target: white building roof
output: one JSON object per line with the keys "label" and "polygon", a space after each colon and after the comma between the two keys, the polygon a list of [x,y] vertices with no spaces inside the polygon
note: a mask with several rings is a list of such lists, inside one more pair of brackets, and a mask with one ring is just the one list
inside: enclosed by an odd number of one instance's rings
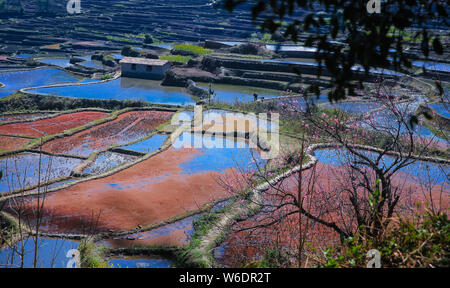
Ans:
{"label": "white building roof", "polygon": [[170,62],[166,60],[153,59],[143,58],[128,57],[124,57],[124,58],[120,60],[120,63],[135,64],[147,65],[154,66],[163,66],[166,64]]}

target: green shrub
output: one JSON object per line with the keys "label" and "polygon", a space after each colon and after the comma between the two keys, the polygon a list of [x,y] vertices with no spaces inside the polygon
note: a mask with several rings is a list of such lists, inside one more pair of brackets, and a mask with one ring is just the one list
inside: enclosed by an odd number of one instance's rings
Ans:
{"label": "green shrub", "polygon": [[141,54],[139,52],[134,50],[131,46],[125,46],[122,48],[121,55],[131,57],[137,57]]}
{"label": "green shrub", "polygon": [[376,249],[381,253],[381,267],[421,267],[425,268],[438,267],[450,267],[450,223],[445,213],[441,215],[432,215],[428,213],[422,216],[417,216],[412,219],[407,219],[401,218],[384,232],[380,238],[371,238],[365,235],[357,235],[346,240],[345,245],[336,249],[328,249],[324,250],[326,261],[322,266],[324,267],[366,267],[368,260],[366,257],[367,252],[372,249]]}
{"label": "green shrub", "polygon": [[97,246],[93,243],[88,242],[84,242],[83,244],[82,242],[78,248],[79,252],[80,250],[81,262],[81,267],[84,268],[111,268],[107,261],[103,260],[104,252],[105,249],[103,247]]}
{"label": "green shrub", "polygon": [[269,249],[265,251],[262,260],[258,261],[252,262],[244,266],[244,268],[289,268],[291,265],[291,263],[289,255],[284,251],[278,248],[273,248],[275,249]]}
{"label": "green shrub", "polygon": [[155,39],[151,36],[153,35],[146,34],[144,39],[144,43],[149,44],[151,44],[155,42]]}
{"label": "green shrub", "polygon": [[108,73],[105,74],[101,76],[103,77],[100,79],[104,80],[108,80],[111,79],[111,75]]}

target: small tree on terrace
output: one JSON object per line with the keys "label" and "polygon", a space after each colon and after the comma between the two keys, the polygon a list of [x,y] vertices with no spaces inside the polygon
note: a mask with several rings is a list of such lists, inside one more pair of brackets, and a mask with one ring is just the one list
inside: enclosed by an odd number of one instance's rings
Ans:
{"label": "small tree on terrace", "polygon": [[[354,118],[342,113],[338,113],[331,116],[324,113],[317,113],[312,109],[306,109],[305,115],[308,121],[317,131],[331,142],[337,143],[343,149],[339,152],[344,172],[339,174],[343,182],[336,189],[341,190],[342,196],[348,200],[349,215],[355,216],[357,227],[347,226],[347,231],[336,229],[342,236],[350,236],[355,232],[354,228],[363,228],[366,235],[375,237],[379,235],[394,214],[405,187],[405,182],[396,181],[396,175],[402,170],[416,162],[418,157],[426,155],[429,147],[434,143],[434,137],[426,138],[421,136],[411,116],[415,112],[412,102],[399,104],[395,102],[395,98],[386,86],[380,85],[376,92],[381,106],[377,111]],[[374,146],[373,151],[368,151],[364,145]]]}

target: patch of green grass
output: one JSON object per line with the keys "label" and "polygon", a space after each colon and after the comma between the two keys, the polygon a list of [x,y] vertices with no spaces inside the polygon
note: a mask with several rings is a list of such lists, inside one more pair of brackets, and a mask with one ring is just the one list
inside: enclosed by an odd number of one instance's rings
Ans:
{"label": "patch of green grass", "polygon": [[136,38],[143,39],[147,36],[146,35],[145,33],[133,34],[129,33],[125,33],[124,36],[127,38]]}
{"label": "patch of green grass", "polygon": [[208,49],[206,49],[197,45],[189,44],[178,44],[174,46],[174,50],[177,51],[184,51],[193,53],[197,55],[203,55],[208,54],[212,52],[212,50]]}
{"label": "patch of green grass", "polygon": [[84,242],[77,248],[80,252],[81,259],[81,268],[111,268],[111,266],[104,260],[104,256],[107,249],[103,246],[98,246],[93,243],[89,242]]}
{"label": "patch of green grass", "polygon": [[[177,257],[177,262],[179,266],[186,267],[194,267],[205,268],[209,267],[210,263],[216,262],[211,253],[207,255],[202,254],[198,249],[202,244],[202,239],[210,230],[214,228],[216,224],[225,213],[228,213],[236,202],[237,198],[232,198],[228,204],[214,211],[212,209],[206,212],[201,216],[193,220],[194,233],[191,236],[190,242],[179,251]],[[221,235],[212,245],[216,245],[224,240],[225,235]],[[205,259],[205,257],[209,259],[209,263]]]}
{"label": "patch of green grass", "polygon": [[173,62],[175,62],[188,63],[189,61],[192,57],[191,56],[173,55],[162,55],[158,57],[162,60],[167,60]]}
{"label": "patch of green grass", "polygon": [[141,44],[141,42],[139,41],[126,38],[122,37],[107,35],[106,38],[107,39],[111,41],[120,42],[128,43],[133,44]]}
{"label": "patch of green grass", "polygon": [[111,75],[109,73],[105,73],[107,74],[102,75],[101,80],[107,80],[111,79]]}

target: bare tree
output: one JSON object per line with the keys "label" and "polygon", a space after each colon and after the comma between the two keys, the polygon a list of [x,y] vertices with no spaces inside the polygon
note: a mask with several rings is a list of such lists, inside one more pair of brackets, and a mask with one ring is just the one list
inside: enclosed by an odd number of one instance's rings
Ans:
{"label": "bare tree", "polygon": [[[260,210],[257,217],[239,220],[245,225],[234,225],[236,235],[246,230],[252,237],[261,229],[269,228],[273,238],[279,231],[278,225],[289,222],[292,217],[297,217],[297,245],[287,253],[295,256],[298,266],[302,266],[302,256],[305,242],[311,239],[313,226],[321,226],[336,233],[342,241],[359,232],[370,237],[379,237],[398,210],[402,199],[415,191],[408,189],[409,182],[401,177],[405,169],[416,163],[418,158],[427,154],[435,139],[422,137],[410,120],[414,109],[412,103],[399,103],[386,86],[380,86],[376,95],[380,104],[379,113],[370,113],[356,116],[334,110],[320,110],[307,99],[285,105],[286,110],[282,115],[301,122],[305,131],[295,150],[284,154],[265,167],[261,167],[243,182],[254,189],[253,181],[269,183],[270,188],[261,192],[262,196],[258,203]],[[308,158],[306,150],[311,149],[314,142],[322,142],[322,149],[329,147],[332,154],[326,158],[335,157],[339,161],[325,174],[317,164],[307,171],[303,166]],[[273,176],[295,166],[299,169],[292,175],[276,183],[272,182]],[[229,187],[233,185],[228,178],[223,184]],[[235,192],[241,191],[242,184],[236,186]],[[287,238],[279,245],[287,247]]]}

